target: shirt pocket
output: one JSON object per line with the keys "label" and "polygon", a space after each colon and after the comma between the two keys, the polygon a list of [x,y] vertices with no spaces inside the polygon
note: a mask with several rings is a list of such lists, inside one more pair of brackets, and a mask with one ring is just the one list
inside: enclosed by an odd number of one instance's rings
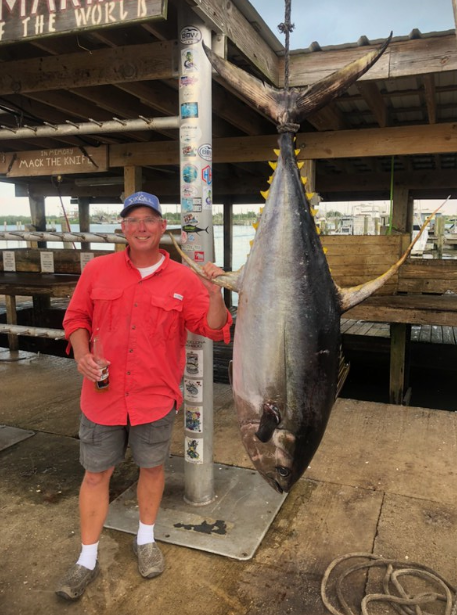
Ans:
{"label": "shirt pocket", "polygon": [[172,296],[161,297],[153,296],[151,299],[151,333],[159,338],[169,340],[179,335],[183,305],[182,301]]}
{"label": "shirt pocket", "polygon": [[94,306],[93,321],[93,328],[94,330],[102,325],[112,331],[120,315],[121,299],[123,293],[123,289],[103,288],[93,288],[90,296]]}

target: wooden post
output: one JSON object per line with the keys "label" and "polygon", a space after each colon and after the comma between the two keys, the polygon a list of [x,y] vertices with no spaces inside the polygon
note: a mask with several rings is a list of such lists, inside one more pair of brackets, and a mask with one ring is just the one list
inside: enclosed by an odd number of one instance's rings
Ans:
{"label": "wooden post", "polygon": [[[45,197],[36,195],[29,193],[29,199],[31,214],[32,224],[35,230],[40,231],[46,231],[45,199]],[[34,305],[33,317],[36,322],[43,311],[49,308],[51,303],[50,297],[42,296],[33,297],[33,307]],[[37,242],[37,248],[47,248],[47,242]]]}
{"label": "wooden post", "polygon": [[[35,230],[40,231],[46,231],[45,199],[43,196],[37,196],[29,193],[29,200],[31,215],[32,224]],[[46,248],[48,243],[44,242],[38,242],[37,247],[40,248]]]}
{"label": "wooden post", "polygon": [[125,166],[124,169],[124,187],[125,197],[126,197],[136,192],[141,190],[142,186],[142,168],[137,166]]}
{"label": "wooden post", "polygon": [[[407,383],[409,383],[410,362],[409,362],[411,338],[411,327],[409,324],[397,323],[390,323],[390,380],[389,391],[390,403],[402,405],[404,399]],[[408,187],[403,186],[396,186],[394,189],[393,202],[393,216],[392,225],[394,232],[407,233],[412,234],[413,210],[414,201],[410,196]]]}
{"label": "wooden post", "polygon": [[435,219],[435,238],[437,249],[437,258],[441,259],[443,257],[444,237],[445,224],[444,218],[441,213],[437,213]]}
{"label": "wooden post", "polygon": [[[90,232],[90,206],[91,198],[84,198],[80,197],[82,198],[78,198],[79,225],[80,232]],[[84,251],[89,251],[91,247],[90,242],[81,242],[81,249]]]}
{"label": "wooden post", "polygon": [[307,179],[306,190],[309,192],[314,192],[316,183],[316,160],[305,160],[303,166],[300,171],[301,177],[306,177]]}
{"label": "wooden post", "polygon": [[[6,318],[7,324],[13,325],[17,325],[16,297],[12,295],[5,295],[6,313]],[[8,343],[10,351],[19,351],[19,343],[18,336],[14,334],[8,334]]]}
{"label": "wooden post", "polygon": [[389,399],[390,403],[400,405],[403,403],[407,389],[409,388],[410,349],[411,325],[402,323],[390,323],[391,346],[390,355],[390,372]]}
{"label": "wooden post", "polygon": [[[233,267],[233,201],[230,199],[225,202],[223,208],[223,245],[224,257],[223,266],[226,271],[232,271]],[[224,298],[227,308],[232,308],[232,292],[228,289],[224,289]]]}

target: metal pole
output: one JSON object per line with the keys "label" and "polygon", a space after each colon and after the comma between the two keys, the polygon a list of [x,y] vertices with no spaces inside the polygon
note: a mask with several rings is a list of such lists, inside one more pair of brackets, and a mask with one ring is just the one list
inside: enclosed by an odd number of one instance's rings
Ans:
{"label": "metal pole", "polygon": [[[122,234],[107,233],[53,232],[9,231],[2,231],[0,234],[0,240],[10,241],[12,240],[19,241],[23,240],[28,241],[65,242],[80,242],[103,243],[126,244],[127,242]],[[161,240],[161,244],[166,245],[172,245],[171,239],[168,235],[164,235]],[[178,243],[181,243],[181,238],[177,236],[175,238]]]}
{"label": "metal pole", "polygon": [[[182,7],[179,14],[179,33],[180,66],[179,99],[181,123],[180,132],[180,166],[181,220],[185,241],[182,248],[193,261],[201,263],[214,260],[212,216],[212,129],[211,66],[205,55],[201,41],[211,48],[211,30],[191,11]],[[186,365],[184,377],[185,477],[185,501],[194,505],[203,505],[213,501],[214,495],[213,439],[213,342],[200,336],[189,335],[186,347]]]}
{"label": "metal pole", "polygon": [[52,124],[47,123],[45,126],[28,126],[19,128],[7,127],[4,125],[0,125],[0,140],[27,139],[38,137],[53,137],[75,135],[111,133],[128,132],[146,130],[154,130],[179,129],[179,117],[175,116],[169,117],[147,118],[142,116],[138,119],[130,119],[126,120],[117,118],[113,118],[113,120],[101,122],[94,120],[82,123]]}

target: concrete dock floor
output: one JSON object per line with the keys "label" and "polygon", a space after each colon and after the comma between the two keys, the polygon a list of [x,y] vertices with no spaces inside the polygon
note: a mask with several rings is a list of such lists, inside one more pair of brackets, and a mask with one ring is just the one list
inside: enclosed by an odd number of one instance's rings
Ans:
{"label": "concrete dock floor", "polygon": [[[0,348],[0,424],[35,431],[35,435],[0,452],[0,517],[1,521],[0,608],[1,615],[109,614],[214,615],[320,615],[328,612],[320,599],[320,583],[325,570],[335,557],[354,552],[367,552],[406,562],[418,562],[431,567],[455,585],[457,581],[457,413],[451,412],[338,399],[324,439],[306,474],[288,496],[253,559],[243,562],[196,550],[160,543],[167,562],[163,576],[146,582],[139,576],[131,547],[132,535],[105,529],[101,540],[100,555],[101,574],[78,603],[68,603],[54,596],[55,582],[79,554],[78,491],[83,472],[78,462],[79,378],[72,360],[24,353],[15,356]],[[215,384],[215,462],[247,468],[251,465],[240,442],[229,386]],[[113,500],[137,479],[137,469],[128,457],[112,478],[111,496]],[[170,453],[183,456],[182,415],[178,415]],[[348,591],[355,605],[364,589],[351,584]],[[373,613],[392,613],[384,606],[373,608]]]}

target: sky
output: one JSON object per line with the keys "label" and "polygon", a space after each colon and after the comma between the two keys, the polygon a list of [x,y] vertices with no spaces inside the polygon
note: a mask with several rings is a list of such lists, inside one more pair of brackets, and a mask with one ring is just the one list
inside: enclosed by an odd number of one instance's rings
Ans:
{"label": "sky", "polygon": [[[307,48],[312,42],[317,41],[321,46],[354,43],[362,36],[367,36],[370,41],[387,37],[392,30],[395,36],[407,36],[416,27],[423,33],[453,29],[455,25],[452,4],[452,0],[292,0],[292,23],[296,24],[291,36],[291,50]],[[278,30],[278,24],[284,21],[285,0],[250,0],[252,4],[282,44],[285,38]],[[28,198],[15,198],[13,186],[0,182],[0,224],[4,215],[30,215]],[[47,198],[46,203],[46,216],[56,216],[61,214],[60,201],[56,198]],[[445,208],[446,213],[457,213],[457,201],[450,201]],[[343,203],[338,206],[345,213],[350,213],[352,205]],[[116,213],[118,207],[107,206],[103,208],[110,213]],[[65,208],[69,203],[69,198],[64,198]],[[241,207],[244,211],[256,208],[250,207]]]}
{"label": "sky", "polygon": [[[364,34],[371,40],[386,38],[392,30],[395,37],[407,35],[416,27],[423,33],[453,29],[455,25],[451,0],[292,0],[291,20],[295,27],[291,35],[291,50],[307,48],[315,40],[322,46],[356,42]],[[249,0],[280,42],[284,44],[284,37],[277,28],[278,24],[284,21],[285,0]]]}

